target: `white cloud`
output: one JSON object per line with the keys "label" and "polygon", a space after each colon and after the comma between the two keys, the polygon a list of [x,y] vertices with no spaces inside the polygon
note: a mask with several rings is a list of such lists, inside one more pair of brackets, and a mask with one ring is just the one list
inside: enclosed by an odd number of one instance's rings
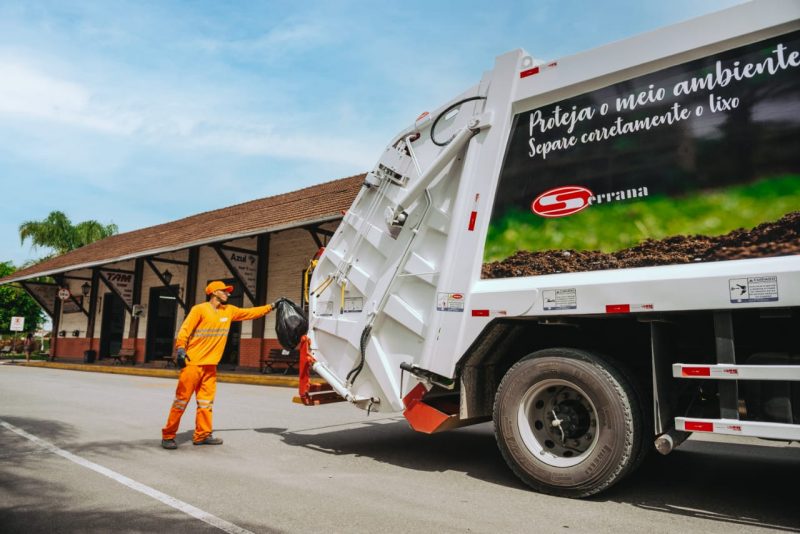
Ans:
{"label": "white cloud", "polygon": [[0,70],[2,77],[0,84],[0,114],[5,114],[57,122],[112,134],[128,134],[137,127],[138,120],[134,116],[105,109],[93,103],[91,93],[86,87],[74,82],[57,78],[30,65],[8,59],[0,59]]}
{"label": "white cloud", "polygon": [[[0,84],[0,121],[4,114],[18,121],[36,122],[47,121],[97,134],[124,137],[145,145],[171,146],[178,149],[201,149],[247,156],[266,156],[290,159],[306,159],[361,166],[367,165],[362,144],[335,136],[303,131],[291,122],[293,114],[287,111],[283,117],[270,118],[254,115],[247,118],[237,117],[231,112],[214,104],[216,99],[207,89],[191,95],[180,90],[170,93],[162,88],[150,87],[151,94],[146,100],[141,97],[127,94],[122,89],[124,81],[115,83],[120,89],[101,87],[95,88],[53,75],[32,63],[0,57],[0,70],[3,74]],[[271,123],[270,119],[286,122],[281,125]]]}
{"label": "white cloud", "polygon": [[248,156],[266,156],[280,158],[319,161],[353,165],[363,168],[370,163],[380,147],[374,147],[369,151],[369,146],[362,142],[357,142],[353,137],[341,138],[300,131],[290,128],[281,128],[251,123],[233,123],[218,122],[197,127],[186,140],[187,144],[194,147],[225,152],[232,152]]}
{"label": "white cloud", "polygon": [[331,29],[319,23],[310,23],[290,24],[286,23],[273,28],[269,31],[251,37],[235,39],[204,39],[197,41],[197,45],[200,49],[216,53],[226,53],[251,59],[272,60],[293,52],[315,48],[333,39]]}

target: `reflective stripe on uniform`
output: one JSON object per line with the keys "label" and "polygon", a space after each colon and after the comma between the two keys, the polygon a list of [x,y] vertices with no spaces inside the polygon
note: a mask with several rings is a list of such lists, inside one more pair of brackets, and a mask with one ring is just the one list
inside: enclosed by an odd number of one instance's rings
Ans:
{"label": "reflective stripe on uniform", "polygon": [[227,328],[210,328],[206,329],[196,329],[192,335],[193,338],[218,337],[224,337],[228,335],[229,329]]}

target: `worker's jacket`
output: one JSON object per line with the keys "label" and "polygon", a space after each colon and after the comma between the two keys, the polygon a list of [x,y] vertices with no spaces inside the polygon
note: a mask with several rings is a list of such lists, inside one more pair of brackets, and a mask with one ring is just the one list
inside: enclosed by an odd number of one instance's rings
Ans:
{"label": "worker's jacket", "polygon": [[216,309],[209,301],[192,307],[181,327],[176,342],[176,348],[185,348],[187,355],[187,365],[217,365],[222,357],[225,347],[231,323],[237,321],[256,319],[268,314],[272,309],[271,305],[243,309],[232,305],[221,304]]}

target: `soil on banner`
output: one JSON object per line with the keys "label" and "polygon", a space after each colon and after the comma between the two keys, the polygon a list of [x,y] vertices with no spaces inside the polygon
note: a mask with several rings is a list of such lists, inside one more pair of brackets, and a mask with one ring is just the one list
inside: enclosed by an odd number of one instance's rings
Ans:
{"label": "soil on banner", "polygon": [[634,247],[611,253],[596,251],[553,250],[538,252],[520,251],[504,260],[483,264],[482,278],[501,278],[640,267],[793,255],[800,254],[800,211],[788,214],[776,222],[764,223],[750,230],[739,229],[721,236],[710,237],[701,235],[689,236],[678,235],[660,240],[647,240]]}

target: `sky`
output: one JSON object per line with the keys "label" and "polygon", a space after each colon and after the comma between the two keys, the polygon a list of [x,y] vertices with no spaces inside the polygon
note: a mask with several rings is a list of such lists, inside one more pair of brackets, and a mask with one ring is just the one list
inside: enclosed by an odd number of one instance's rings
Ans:
{"label": "sky", "polygon": [[742,0],[642,0],[416,1],[239,1],[101,0],[89,1],[1,0],[0,5],[0,182],[5,196],[0,215],[0,259],[19,266],[51,251],[20,243],[18,228],[22,222],[43,219],[53,210],[64,211],[74,223],[89,219],[115,224],[124,232],[369,171],[393,135],[412,124],[420,113],[438,107],[479,81],[498,55],[520,47],[539,59],[552,60],[737,4]]}

